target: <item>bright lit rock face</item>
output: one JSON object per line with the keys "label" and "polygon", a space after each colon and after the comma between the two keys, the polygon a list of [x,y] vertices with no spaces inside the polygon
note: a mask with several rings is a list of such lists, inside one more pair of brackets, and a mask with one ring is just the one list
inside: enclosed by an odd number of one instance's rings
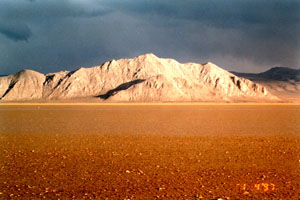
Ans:
{"label": "bright lit rock face", "polygon": [[30,70],[26,70],[4,77],[0,77],[0,97],[2,101],[19,101],[42,100],[72,99],[90,97],[97,98],[104,101],[123,102],[198,102],[237,101],[277,100],[277,98],[268,92],[264,87],[245,78],[241,78],[210,63],[204,64],[188,63],[182,64],[172,59],[165,59],[159,58],[152,54],[146,54],[130,59],[112,60],[101,65],[90,68],[82,68],[71,72],[67,71],[47,74],[46,75]]}

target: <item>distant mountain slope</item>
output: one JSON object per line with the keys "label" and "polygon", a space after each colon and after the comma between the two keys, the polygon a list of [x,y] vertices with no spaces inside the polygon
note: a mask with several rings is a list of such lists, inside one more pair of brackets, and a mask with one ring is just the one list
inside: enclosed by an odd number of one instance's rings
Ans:
{"label": "distant mountain slope", "polygon": [[101,65],[90,68],[81,68],[72,72],[67,71],[47,74],[45,75],[29,70],[24,70],[18,73],[3,77],[0,77],[0,96],[3,101],[20,101],[70,99],[85,98],[85,97],[96,98],[103,101],[119,101],[156,102],[169,101],[173,102],[186,101],[198,102],[205,101],[209,101],[213,102],[220,101],[268,101],[277,99],[274,95],[270,94],[264,87],[247,79],[239,77],[218,67],[212,63],[203,64],[189,63],[182,64],[172,59],[165,59],[159,58],[152,54],[146,54],[130,59],[112,60]]}
{"label": "distant mountain slope", "polygon": [[294,69],[282,67],[275,67],[265,72],[256,74],[250,73],[245,73],[231,72],[238,76],[246,78],[252,81],[262,85],[268,89],[271,93],[281,98],[282,100],[294,102],[300,102],[300,69]]}
{"label": "distant mountain slope", "polygon": [[294,69],[283,67],[275,67],[264,72],[255,74],[253,73],[247,73],[231,72],[233,73],[238,76],[239,76],[252,79],[252,80],[256,80],[267,79],[277,81],[291,81],[300,82],[300,69]]}
{"label": "distant mountain slope", "polygon": [[282,67],[275,67],[265,72],[261,73],[260,72],[260,76],[264,77],[263,78],[280,81],[291,81],[300,82],[300,69],[294,69]]}

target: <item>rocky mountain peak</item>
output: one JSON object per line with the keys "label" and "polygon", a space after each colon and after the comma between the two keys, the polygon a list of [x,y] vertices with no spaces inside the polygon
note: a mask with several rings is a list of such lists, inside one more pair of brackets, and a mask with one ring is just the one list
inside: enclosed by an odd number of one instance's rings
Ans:
{"label": "rocky mountain peak", "polygon": [[215,102],[222,101],[251,100],[249,101],[264,100],[273,100],[277,98],[271,94],[262,86],[247,79],[239,77],[225,70],[210,62],[203,65],[195,63],[188,63],[182,64],[173,59],[159,58],[153,54],[149,53],[130,59],[112,60],[101,65],[90,68],[81,68],[77,70],[53,73],[44,75],[31,70],[25,70],[20,72],[15,75],[0,77],[0,96],[2,101],[37,100],[46,100],[69,99],[86,98],[99,99],[99,101],[117,101],[160,102],[195,102],[210,101]]}

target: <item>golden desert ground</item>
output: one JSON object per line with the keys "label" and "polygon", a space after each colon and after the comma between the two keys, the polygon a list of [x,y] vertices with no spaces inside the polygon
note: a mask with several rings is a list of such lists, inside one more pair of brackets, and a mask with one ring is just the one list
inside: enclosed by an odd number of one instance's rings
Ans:
{"label": "golden desert ground", "polygon": [[0,109],[0,199],[196,199],[300,199],[300,104],[231,104],[227,105],[199,104],[107,104],[103,105],[87,104],[30,104],[26,105],[14,104],[1,104]]}

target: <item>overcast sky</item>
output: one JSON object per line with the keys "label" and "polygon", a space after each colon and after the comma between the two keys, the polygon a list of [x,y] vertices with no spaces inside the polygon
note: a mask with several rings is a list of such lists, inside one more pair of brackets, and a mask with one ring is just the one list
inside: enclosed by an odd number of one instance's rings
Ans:
{"label": "overcast sky", "polygon": [[101,64],[112,59],[129,58],[150,52],[160,57],[174,58],[180,62],[191,62],[204,63],[210,61],[227,70],[246,72],[261,72],[275,66],[283,66],[293,68],[300,68],[300,0],[295,0],[0,0],[0,74],[7,74],[14,73],[23,69],[32,69],[43,73],[54,72],[62,70],[74,70],[80,67],[89,67]]}

